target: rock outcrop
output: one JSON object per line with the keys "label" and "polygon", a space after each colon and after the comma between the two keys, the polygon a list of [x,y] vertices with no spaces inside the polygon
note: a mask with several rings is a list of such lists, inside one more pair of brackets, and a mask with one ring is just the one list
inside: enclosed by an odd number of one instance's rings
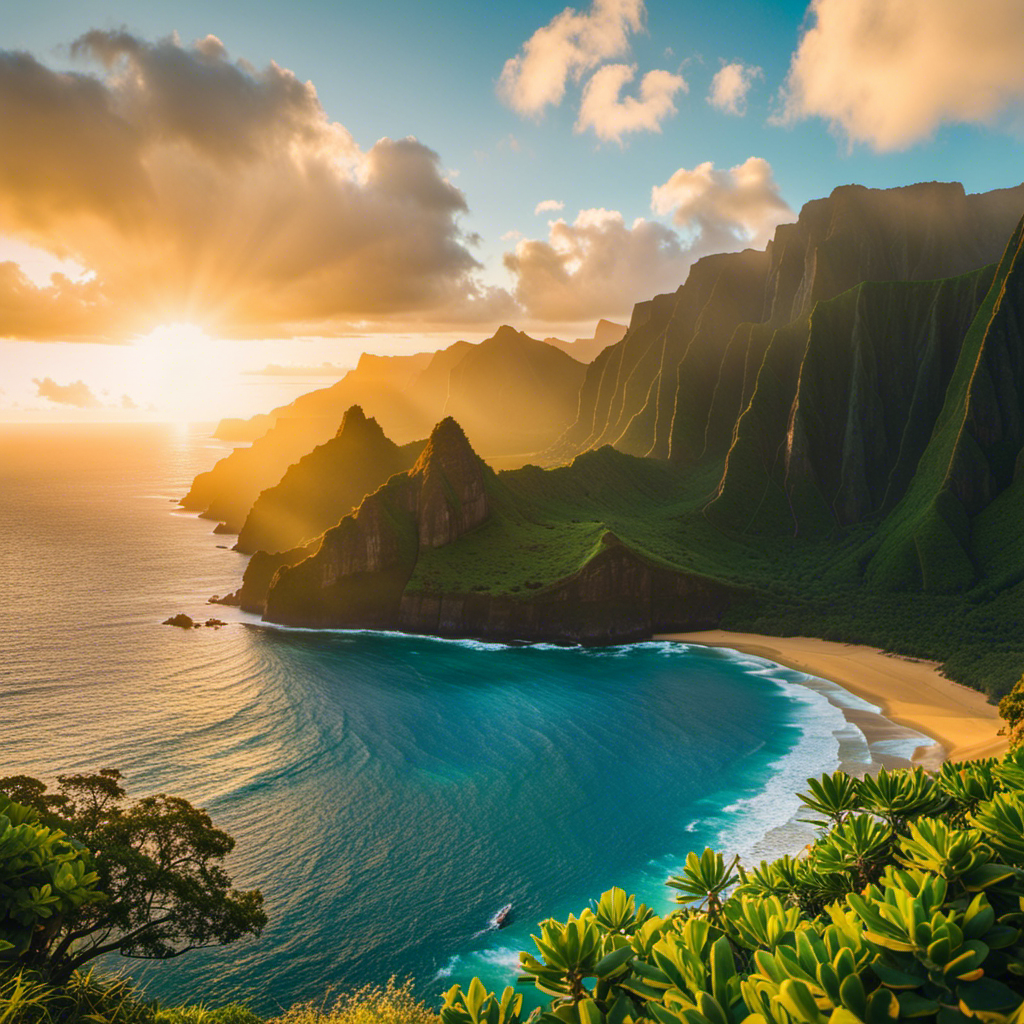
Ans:
{"label": "rock outcrop", "polygon": [[425,441],[415,442],[400,447],[387,438],[375,419],[367,417],[357,404],[346,411],[336,436],[313,450],[287,469],[280,481],[260,494],[254,503],[239,533],[236,549],[245,553],[260,551],[271,553],[283,552],[308,543],[357,507],[365,496],[379,488],[391,475],[409,470],[422,451]]}
{"label": "rock outcrop", "polygon": [[415,466],[406,474],[398,475],[363,501],[357,510],[324,534],[314,554],[295,565],[280,567],[271,581],[265,604],[266,620],[289,624],[374,628],[396,628],[401,598],[421,550],[450,544],[485,521],[489,512],[485,480],[490,471],[474,452],[459,425],[449,418],[436,425]]}

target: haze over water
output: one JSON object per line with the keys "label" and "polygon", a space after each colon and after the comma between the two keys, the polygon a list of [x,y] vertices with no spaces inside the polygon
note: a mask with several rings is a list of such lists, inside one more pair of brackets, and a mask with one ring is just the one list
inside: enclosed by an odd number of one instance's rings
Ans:
{"label": "haze over water", "polygon": [[[390,635],[283,631],[234,620],[226,628],[183,631],[159,625],[171,613],[226,615],[204,599],[236,588],[245,561],[210,534],[212,524],[173,510],[191,478],[227,448],[206,435],[158,425],[6,428],[0,429],[0,725],[1,773],[29,773],[51,780],[60,772],[118,767],[133,797],[165,790],[204,806],[239,842],[230,864],[238,886],[262,888],[271,922],[262,938],[144,970],[128,965],[160,997],[215,1002],[245,996],[258,1011],[323,996],[325,990],[412,975],[425,996],[479,973],[493,987],[507,983],[538,919],[580,911],[588,899],[618,883],[664,912],[672,905],[664,881],[690,850],[709,844],[762,855],[797,842],[786,824],[796,809],[792,794],[808,775],[836,767],[842,737],[845,759],[866,755],[862,737],[846,726],[840,710],[786,669],[720,652],[655,643],[596,650],[547,646],[513,647]],[[511,926],[497,933],[487,924],[500,905],[515,905]]]}

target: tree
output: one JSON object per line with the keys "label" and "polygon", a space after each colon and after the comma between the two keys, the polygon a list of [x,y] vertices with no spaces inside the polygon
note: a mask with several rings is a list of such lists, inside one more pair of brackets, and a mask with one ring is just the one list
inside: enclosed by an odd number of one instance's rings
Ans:
{"label": "tree", "polygon": [[1022,741],[1024,728],[1024,676],[1022,676],[1010,691],[1000,701],[998,707],[1000,716],[1007,722],[1010,742],[1013,747]]}
{"label": "tree", "polygon": [[259,890],[236,891],[222,863],[236,843],[226,832],[215,828],[208,814],[182,798],[160,794],[127,803],[120,772],[106,768],[95,774],[59,775],[57,793],[49,793],[45,784],[28,776],[0,777],[0,793],[7,793],[35,809],[43,826],[63,832],[83,847],[103,900],[84,900],[80,906],[59,908],[43,933],[17,955],[20,961],[41,971],[52,983],[62,983],[87,962],[108,952],[143,959],[170,959],[196,948],[230,943],[248,935],[258,936],[267,922]]}

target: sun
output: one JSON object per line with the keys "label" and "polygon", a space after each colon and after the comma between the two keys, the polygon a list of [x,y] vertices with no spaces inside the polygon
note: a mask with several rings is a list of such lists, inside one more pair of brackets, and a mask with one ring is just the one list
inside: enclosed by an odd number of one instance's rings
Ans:
{"label": "sun", "polygon": [[225,343],[209,335],[203,327],[193,322],[165,322],[133,341],[126,386],[157,414],[170,421],[181,423],[215,417],[219,402],[222,398],[225,378],[233,373]]}

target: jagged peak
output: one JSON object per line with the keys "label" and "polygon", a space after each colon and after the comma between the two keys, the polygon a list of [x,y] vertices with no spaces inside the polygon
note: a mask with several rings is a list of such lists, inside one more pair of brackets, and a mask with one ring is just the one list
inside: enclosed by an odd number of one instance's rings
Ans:
{"label": "jagged peak", "polygon": [[369,434],[386,437],[376,418],[366,416],[362,406],[355,404],[347,409],[343,415],[341,424],[335,437],[357,434],[364,435]]}
{"label": "jagged peak", "polygon": [[494,342],[509,343],[520,339],[526,337],[524,333],[507,324],[502,324],[488,340]]}
{"label": "jagged peak", "polygon": [[460,424],[449,415],[437,423],[430,434],[426,445],[410,474],[424,473],[436,466],[443,467],[471,460],[475,463],[480,461]]}

